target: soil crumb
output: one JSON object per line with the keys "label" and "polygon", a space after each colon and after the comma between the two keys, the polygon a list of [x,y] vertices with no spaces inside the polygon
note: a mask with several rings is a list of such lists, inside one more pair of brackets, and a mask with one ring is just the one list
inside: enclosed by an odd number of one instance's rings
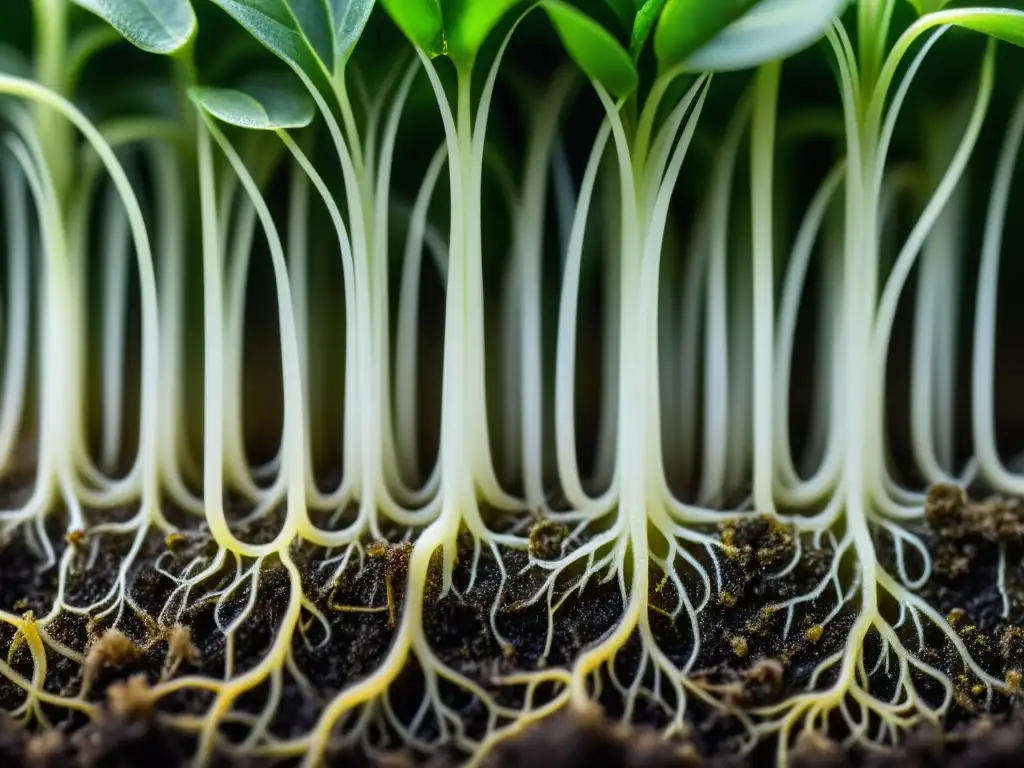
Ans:
{"label": "soil crumb", "polygon": [[977,501],[970,501],[964,489],[954,485],[936,484],[929,488],[925,504],[925,519],[931,528],[943,538],[955,540],[976,537],[989,541],[1003,543],[1020,542],[1024,537],[1024,510],[1020,500],[991,497]]}
{"label": "soil crumb", "polygon": [[595,765],[643,768],[675,768],[702,765],[695,747],[689,742],[666,743],[654,730],[612,725],[596,714],[579,715],[565,713],[551,718],[527,730],[519,736],[497,747],[481,764],[486,768],[532,768],[539,764],[558,766],[562,768],[590,768]]}

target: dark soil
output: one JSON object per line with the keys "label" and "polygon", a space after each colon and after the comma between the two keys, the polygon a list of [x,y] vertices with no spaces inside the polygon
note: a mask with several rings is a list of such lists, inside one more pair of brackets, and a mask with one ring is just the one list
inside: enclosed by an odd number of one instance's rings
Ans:
{"label": "dark soil", "polygon": [[[88,677],[91,699],[104,705],[97,721],[45,708],[57,729],[44,731],[0,720],[0,765],[63,766],[183,766],[193,750],[193,739],[168,726],[161,712],[204,714],[212,697],[193,691],[164,698],[156,711],[145,705],[146,688],[169,674],[223,675],[227,645],[215,622],[215,602],[194,600],[172,627],[156,625],[175,584],[152,567],[157,559],[173,573],[198,556],[211,557],[217,550],[201,531],[169,540],[150,534],[128,578],[139,613],[125,612],[114,631],[110,621],[64,616],[49,630],[58,640],[87,655],[86,669],[50,652],[47,691],[73,696]],[[769,605],[803,593],[828,573],[834,553],[826,541],[817,549],[806,539],[797,565],[781,578],[776,575],[796,554],[794,529],[763,517],[721,528],[720,582],[703,550],[693,551],[710,573],[714,595],[700,617],[701,649],[694,675],[723,693],[738,708],[774,703],[805,687],[817,663],[843,646],[851,617],[844,612],[822,626],[836,599],[830,591],[796,611],[787,635],[785,611],[766,611]],[[432,648],[452,669],[482,684],[505,672],[565,664],[614,625],[622,611],[617,582],[593,583],[560,611],[549,657],[543,658],[547,627],[546,608],[523,604],[542,582],[543,574],[527,570],[523,553],[503,553],[508,579],[497,621],[510,646],[501,646],[490,631],[489,615],[501,583],[496,563],[484,554],[471,591],[472,541],[466,539],[455,570],[455,592],[440,600],[440,577],[432,578],[424,625]],[[1002,552],[1012,606],[1024,605],[1024,585],[1018,575],[1024,550],[1024,512],[1018,503],[989,498],[974,502],[948,488],[935,488],[919,533],[932,554],[935,575],[919,593],[946,616],[981,664],[1009,681],[1024,668],[1024,630],[1019,613],[1004,616],[995,572]],[[281,739],[301,735],[313,726],[325,700],[375,669],[386,655],[402,605],[408,548],[396,540],[369,544],[363,569],[352,567],[328,585],[321,552],[295,550],[305,590],[331,624],[331,643],[315,648],[323,628],[309,622],[311,646],[294,641],[295,663],[313,686],[305,689],[288,676],[270,730]],[[772,762],[774,744],[766,743],[742,763],[733,758],[738,725],[691,702],[688,737],[667,744],[656,733],[662,717],[654,708],[637,713],[643,727],[617,726],[621,705],[613,686],[605,684],[600,702],[610,720],[561,713],[496,748],[484,761],[487,768],[512,768],[536,764],[571,766],[764,765]],[[1024,715],[1017,711],[1018,697],[996,696],[989,706],[966,678],[960,686],[956,661],[933,632],[923,653],[958,682],[956,703],[944,731],[923,728],[911,733],[900,748],[880,753],[849,750],[823,738],[799,741],[791,754],[794,766],[1000,765],[1024,751]],[[42,570],[29,540],[17,537],[0,545],[0,608],[20,614],[46,615],[56,590],[56,569]],[[270,647],[287,601],[288,578],[281,564],[271,557],[261,565],[252,612],[235,633],[235,673],[252,668]],[[69,601],[82,605],[101,598],[116,580],[117,569],[130,544],[130,537],[106,536],[93,554],[89,535],[62,537],[60,515],[52,516],[49,534],[56,550],[75,547],[76,566],[68,590]],[[652,571],[652,625],[661,649],[680,666],[694,647],[688,620],[669,616],[678,596],[664,574]],[[412,665],[391,688],[395,714],[406,723],[413,717],[423,691],[423,673]],[[394,734],[381,733],[379,743],[394,748],[388,763],[437,767],[459,764],[459,754],[404,752]],[[483,733],[485,710],[462,690],[442,686],[444,701],[462,716],[470,735]],[[536,557],[557,557],[567,532],[541,520],[530,537]],[[641,656],[635,637],[616,658],[616,674],[629,680]],[[224,621],[252,598],[248,579],[222,607]],[[225,588],[237,573],[231,560],[202,586],[206,592]],[[240,699],[239,707],[258,713],[268,694],[265,685]],[[21,700],[15,687],[0,677],[0,706],[10,710]],[[17,648],[8,659],[20,674],[32,673],[30,654]],[[679,566],[689,596],[703,594],[697,573]],[[350,750],[333,758],[349,766],[374,764],[366,755]],[[894,573],[892,542],[879,533],[878,548]],[[220,754],[218,765],[268,765]],[[250,541],[272,536],[273,520],[245,537]],[[0,628],[1,648],[17,642],[7,624]],[[516,691],[491,691],[504,704],[516,704]],[[877,654],[877,641],[870,637],[864,653]],[[920,565],[910,553],[906,563],[912,572]],[[244,735],[225,725],[229,740]],[[894,619],[896,606],[882,606]]]}

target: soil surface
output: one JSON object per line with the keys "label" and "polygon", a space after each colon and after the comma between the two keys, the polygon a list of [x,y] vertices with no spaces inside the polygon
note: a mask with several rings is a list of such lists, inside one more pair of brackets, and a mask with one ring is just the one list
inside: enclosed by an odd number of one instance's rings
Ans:
{"label": "soil surface", "polygon": [[[48,653],[47,692],[72,696],[87,684],[88,698],[102,706],[95,720],[44,705],[54,728],[25,727],[10,718],[0,719],[0,764],[42,766],[174,766],[187,764],[195,741],[168,722],[167,713],[203,716],[213,698],[196,690],[169,695],[155,708],[146,704],[148,685],[188,673],[223,678],[227,648],[217,624],[248,603],[251,611],[234,635],[234,673],[254,668],[271,645],[288,601],[288,577],[281,563],[270,557],[259,570],[255,599],[244,585],[218,610],[215,601],[193,600],[171,625],[156,622],[176,587],[168,576],[196,558],[212,558],[217,548],[200,530],[177,538],[148,534],[125,582],[138,610],[96,620],[66,613],[48,628],[52,636],[86,656],[84,665]],[[701,649],[693,675],[741,708],[768,705],[806,688],[817,663],[844,647],[852,608],[825,622],[836,600],[830,594],[795,613],[786,634],[784,613],[766,607],[806,592],[828,573],[834,552],[828,540],[798,542],[793,529],[769,518],[756,517],[710,531],[724,546],[711,604],[700,614]],[[524,553],[502,553],[508,575],[496,621],[510,646],[499,645],[490,629],[489,614],[502,584],[494,558],[481,554],[471,590],[473,542],[466,537],[456,566],[453,592],[441,599],[439,557],[429,584],[423,625],[432,648],[448,666],[481,683],[504,673],[567,664],[618,622],[622,609],[617,582],[593,583],[562,607],[546,660],[547,608],[526,604],[545,574],[527,567]],[[932,488],[925,518],[915,530],[929,548],[934,575],[918,592],[948,620],[983,668],[1009,681],[1024,668],[1024,632],[1020,610],[1005,611],[1003,594],[1012,606],[1024,606],[1024,510],[1018,501],[982,498],[972,501],[954,488]],[[368,544],[362,570],[354,566],[325,584],[324,552],[294,550],[304,588],[331,627],[330,643],[293,643],[296,667],[310,679],[312,691],[287,675],[270,730],[286,739],[307,733],[332,694],[371,673],[385,658],[401,611],[409,546],[395,540]],[[735,759],[738,724],[693,702],[687,736],[667,743],[657,735],[662,711],[638,709],[633,727],[619,724],[623,700],[606,684],[599,699],[606,716],[558,714],[501,744],[484,758],[487,768],[514,768],[542,763],[561,766],[771,765],[775,746],[767,740],[743,760]],[[790,756],[793,766],[1001,765],[1024,752],[1024,711],[1017,696],[984,697],[961,673],[940,639],[928,634],[927,658],[956,682],[955,702],[944,726],[918,727],[897,748],[875,753],[841,746],[843,734],[799,740]],[[132,545],[132,536],[63,535],[61,515],[54,513],[47,526],[57,558],[70,546],[75,563],[65,592],[68,603],[84,606],[102,598],[117,581],[119,567]],[[49,613],[57,588],[57,568],[41,569],[39,546],[17,534],[0,545],[0,610],[39,618]],[[669,616],[678,594],[664,574],[652,572],[651,616],[657,644],[675,664],[682,665],[691,654],[693,633],[687,620]],[[383,758],[352,747],[330,758],[345,765],[458,766],[459,754],[403,750],[392,733],[381,742],[395,747]],[[424,693],[422,671],[411,667],[391,687],[396,716],[408,723]],[[30,677],[33,659],[8,623],[0,624],[0,647],[12,671]],[[558,526],[537,520],[529,535],[534,556],[556,558],[567,533]],[[444,691],[446,704],[458,710],[470,735],[483,734],[485,711],[456,692]],[[628,681],[642,654],[636,637],[617,656],[615,673]],[[0,707],[12,711],[22,699],[18,688],[0,676]],[[228,587],[238,572],[229,562],[203,585],[211,591]],[[893,542],[879,533],[878,549],[889,571],[897,571]],[[241,708],[259,714],[268,693],[260,688],[238,702]],[[219,756],[217,765],[259,766],[289,763]],[[273,518],[248,531],[248,541],[271,538],[276,522]],[[701,594],[701,579],[681,571],[688,595]],[[904,566],[918,573],[919,555],[909,551]],[[1006,574],[1003,593],[996,583],[1000,561]],[[877,654],[877,642],[869,638],[864,653]],[[886,694],[872,679],[872,692]]]}

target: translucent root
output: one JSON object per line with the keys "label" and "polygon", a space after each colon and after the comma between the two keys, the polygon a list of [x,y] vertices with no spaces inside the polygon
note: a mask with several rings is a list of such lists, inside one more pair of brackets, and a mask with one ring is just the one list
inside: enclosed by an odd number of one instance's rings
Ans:
{"label": "translucent root", "polygon": [[[583,653],[574,664],[569,677],[569,706],[581,713],[592,713],[601,691],[601,669],[607,667],[610,681],[622,698],[624,707],[622,718],[624,722],[630,721],[639,702],[644,699],[663,711],[667,721],[662,734],[667,738],[683,736],[688,728],[686,719],[689,696],[693,695],[709,707],[723,714],[728,711],[728,707],[692,678],[690,672],[699,654],[699,630],[696,623],[697,611],[686,596],[685,589],[681,592],[681,600],[690,619],[695,643],[684,666],[677,665],[658,646],[650,624],[649,574],[647,568],[634,566],[631,593],[620,621],[598,644]],[[620,680],[614,666],[617,656],[635,632],[639,632],[641,647],[640,660],[628,684]],[[751,746],[756,740],[752,724],[742,715],[739,719],[747,731],[747,741]],[[671,691],[671,700],[664,695],[666,689]]]}
{"label": "translucent root", "polygon": [[832,585],[836,594],[836,604],[832,611],[818,625],[824,627],[835,618],[852,596],[852,592],[860,583],[860,572],[853,579],[854,587],[848,592],[843,589],[840,578],[839,570],[843,557],[852,545],[852,536],[848,534],[834,547],[834,552],[829,569],[811,590],[788,600],[768,606],[766,610],[773,612],[786,610],[786,620],[783,630],[783,639],[788,638],[791,631],[796,609],[800,606],[818,600]]}
{"label": "translucent root", "polygon": [[[954,698],[954,683],[947,673],[924,661],[918,654],[924,649],[924,628],[921,622],[922,616],[941,632],[956,651],[966,670],[976,678],[990,700],[993,692],[1006,689],[1006,683],[990,675],[979,666],[952,627],[925,601],[905,588],[876,565],[873,574],[865,574],[902,606],[900,621],[894,626],[881,616],[873,600],[864,604],[842,649],[821,661],[810,675],[807,692],[790,698],[778,704],[756,709],[753,713],[758,719],[766,718],[756,725],[758,735],[778,734],[777,764],[786,764],[793,735],[798,728],[807,733],[829,731],[831,715],[838,712],[848,729],[846,743],[871,748],[895,742],[901,734],[923,720],[939,721]],[[884,667],[887,675],[893,658],[897,665],[894,694],[887,702],[870,692],[870,678]],[[873,629],[882,640],[879,660],[870,670],[865,666],[864,641]],[[917,631],[918,653],[910,651],[895,631],[910,615]],[[942,690],[941,700],[934,705],[922,695],[915,675],[931,682]],[[812,691],[822,676],[838,667],[837,679],[825,691]]]}
{"label": "translucent root", "polygon": [[[302,740],[276,741],[267,731],[279,698],[282,672],[287,668],[302,686],[313,690],[291,656],[295,629],[308,647],[320,647],[330,640],[330,628],[323,613],[302,594],[298,571],[286,555],[279,555],[288,571],[291,586],[289,602],[273,646],[255,669],[235,677],[231,664],[235,632],[254,609],[262,557],[248,565],[235,554],[235,574],[227,585],[194,599],[192,595],[204,580],[218,573],[227,561],[225,549],[210,561],[198,556],[185,565],[179,576],[161,564],[159,569],[177,583],[160,615],[161,623],[179,617],[185,609],[215,601],[214,620],[227,641],[225,680],[215,680],[193,676],[165,682],[154,688],[157,697],[193,687],[214,692],[217,698],[201,728],[197,764],[208,760],[217,742],[219,723],[244,721],[251,729],[246,739],[231,748],[248,753],[292,755],[307,753],[311,765],[331,746],[331,738],[339,723],[363,733],[374,718],[352,713],[372,710],[376,718],[416,744],[416,731],[428,723],[432,714],[443,742],[447,740],[472,751],[479,744],[465,734],[459,714],[441,700],[441,681],[464,690],[483,704],[489,712],[486,740],[499,738],[510,728],[518,728],[525,715],[522,709],[501,706],[481,686],[448,668],[429,648],[422,626],[423,597],[427,592],[430,565],[437,547],[448,544],[443,534],[450,520],[442,527],[435,526],[420,537],[410,558],[407,605],[392,650],[374,675],[342,692],[323,714],[316,728]],[[402,725],[390,711],[386,691],[413,655],[424,671],[426,701],[410,725]],[[231,709],[238,697],[264,683],[269,683],[269,699],[256,717],[242,717]],[[365,551],[356,539],[344,550],[343,567],[359,558],[361,568]],[[319,622],[325,635],[313,645],[307,633],[313,621]],[[533,707],[535,685],[527,690],[527,708]],[[348,731],[343,737],[343,743],[361,737]],[[247,588],[247,598],[238,599]],[[512,725],[498,726],[507,720]]]}
{"label": "translucent root", "polygon": [[112,523],[95,526],[88,530],[90,554],[85,565],[86,570],[93,567],[105,534],[134,533],[131,547],[118,566],[116,579],[104,596],[88,605],[78,606],[69,603],[66,596],[70,574],[76,563],[79,545],[72,543],[65,550],[60,560],[58,574],[58,590],[51,612],[39,622],[44,627],[53,622],[63,612],[87,617],[94,621],[100,621],[115,613],[112,626],[116,626],[122,620],[126,606],[136,617],[152,625],[152,619],[135,602],[129,592],[129,574],[137,559],[151,528],[152,517],[144,506],[132,519],[123,523]]}
{"label": "translucent root", "polygon": [[[303,601],[300,575],[289,554],[285,551],[277,555],[289,576],[289,598],[272,646],[258,664],[249,671],[218,680],[196,675],[183,677],[158,684],[153,690],[155,699],[183,690],[196,689],[211,691],[216,697],[206,714],[199,733],[199,744],[194,760],[196,765],[210,764],[219,739],[221,724],[232,716],[232,707],[241,696],[269,680],[273,700],[274,678],[288,664],[294,632],[299,626]],[[233,593],[245,579],[251,579],[253,587],[245,607],[232,621],[224,623],[222,615],[218,625],[228,638],[228,646],[225,653],[227,672],[231,672],[234,629],[249,615],[255,602],[255,586],[263,560],[259,558],[254,565],[238,574],[224,594]],[[261,720],[257,719],[254,723],[258,727]]]}
{"label": "translucent root", "polygon": [[[45,727],[51,726],[40,705],[45,704],[68,710],[78,711],[92,718],[96,716],[96,707],[81,697],[68,697],[49,693],[45,688],[47,672],[47,659],[45,646],[51,644],[30,611],[20,617],[0,610],[0,620],[15,628],[16,632],[6,660],[0,660],[0,675],[26,693],[26,699],[10,715],[25,722],[34,721]],[[33,670],[30,680],[16,671],[11,664],[20,646],[26,647],[31,655]]]}
{"label": "translucent root", "polygon": [[[340,692],[323,710],[314,729],[304,738],[278,742],[259,751],[277,756],[303,756],[303,765],[318,765],[330,748],[339,744],[334,735],[341,729],[340,744],[351,744],[361,739],[373,722],[382,723],[409,744],[435,749],[439,742],[451,743],[467,751],[478,752],[553,709],[552,702],[537,706],[534,702],[538,686],[544,682],[565,682],[565,672],[543,670],[532,676],[519,676],[498,680],[499,684],[526,685],[526,694],[522,708],[503,706],[480,684],[460,674],[445,664],[429,646],[423,623],[424,599],[430,592],[431,566],[438,548],[449,548],[448,534],[452,521],[448,515],[424,531],[415,543],[409,558],[405,604],[395,636],[387,656],[372,675]],[[410,723],[403,723],[395,714],[388,699],[388,689],[413,659],[423,672],[424,699]],[[467,733],[461,715],[443,701],[441,684],[456,688],[473,697],[487,712],[485,735],[479,739]],[[436,736],[430,739],[420,735],[428,725],[436,729]],[[373,714],[354,717],[355,712],[372,710]]]}
{"label": "translucent root", "polygon": [[[875,524],[887,532],[892,539],[898,574],[902,583],[908,588],[912,590],[920,589],[932,576],[932,559],[928,549],[918,536],[901,526],[894,524],[879,516],[872,515],[868,518]],[[921,572],[917,578],[912,578],[906,563],[905,545],[912,546],[921,562]]]}
{"label": "translucent root", "polygon": [[[619,577],[623,603],[628,601],[626,585],[621,581],[630,542],[627,520],[623,514],[617,514],[614,522],[608,529],[597,534],[567,554],[564,550],[573,542],[579,539],[594,520],[588,517],[581,520],[574,530],[567,535],[561,544],[562,555],[557,559],[549,560],[538,556],[530,543],[528,564],[518,573],[522,575],[534,568],[549,573],[532,595],[513,604],[509,610],[521,610],[544,601],[547,607],[548,617],[545,644],[540,663],[545,664],[553,645],[555,616],[565,602],[573,595],[581,596],[592,579],[596,578],[599,586]],[[562,581],[568,569],[582,565],[581,572],[567,581]],[[680,553],[695,563],[690,555],[679,548]]]}
{"label": "translucent root", "polygon": [[158,623],[165,626],[179,623],[185,611],[194,604],[189,600],[193,589],[220,571],[226,560],[229,551],[222,548],[203,567],[207,558],[200,556],[193,558],[185,567],[180,576],[169,571],[162,563],[163,558],[171,553],[163,553],[155,564],[155,569],[176,584],[167,599],[157,618]]}

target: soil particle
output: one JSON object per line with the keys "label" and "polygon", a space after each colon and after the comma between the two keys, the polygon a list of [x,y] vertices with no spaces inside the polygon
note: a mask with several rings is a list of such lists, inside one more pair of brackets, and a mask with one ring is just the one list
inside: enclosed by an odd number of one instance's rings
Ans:
{"label": "soil particle", "polygon": [[1014,626],[1007,626],[1003,631],[1000,637],[999,644],[999,649],[1000,655],[1007,663],[1017,663],[1024,662],[1024,627]]}
{"label": "soil particle", "polygon": [[569,535],[569,530],[565,525],[549,520],[539,520],[531,529],[528,537],[530,554],[536,559],[550,561],[556,560],[563,555],[563,546]]}
{"label": "soil particle", "polygon": [[113,716],[101,718],[93,727],[79,731],[72,738],[77,756],[76,763],[81,766],[112,768],[116,766],[139,766],[144,764],[149,768],[169,768],[182,765],[188,758],[181,737],[160,728],[153,719],[145,718],[127,719]]}
{"label": "soil particle", "polygon": [[165,537],[165,545],[168,551],[175,552],[180,551],[187,545],[188,541],[187,537],[183,534],[179,532],[172,532]]}
{"label": "soil particle", "polygon": [[179,625],[175,625],[168,628],[164,634],[167,644],[167,655],[163,671],[161,676],[166,679],[173,676],[183,662],[194,666],[198,660],[198,652],[191,640],[191,631],[186,627]]}
{"label": "soil particle", "polygon": [[929,526],[943,538],[954,540],[969,538],[981,538],[988,541],[1004,543],[1019,542],[1024,538],[1024,513],[1020,500],[991,497],[978,501],[970,501],[965,490],[957,486],[946,484],[935,484],[929,488],[925,503],[925,519]]}
{"label": "soil particle", "polygon": [[842,768],[848,763],[842,750],[836,742],[822,734],[815,731],[802,731],[798,737],[795,745],[791,754],[791,768]]}
{"label": "soil particle", "polygon": [[83,671],[83,678],[86,685],[90,685],[104,668],[119,668],[138,659],[142,654],[142,649],[119,629],[108,629],[91,644],[85,659]]}
{"label": "soil particle", "polygon": [[666,743],[652,730],[613,727],[596,715],[567,713],[556,716],[529,729],[518,737],[498,746],[483,762],[484,768],[532,768],[540,764],[571,768],[591,768],[595,766],[620,766],[624,768],[677,768],[700,765],[700,759],[692,744],[687,742],[674,744]]}
{"label": "soil particle", "polygon": [[720,526],[720,535],[725,555],[738,566],[748,581],[759,575],[767,569],[782,564],[791,556],[794,545],[794,528],[767,514],[738,519]]}
{"label": "soil particle", "polygon": [[[193,746],[190,739],[162,724],[148,713],[134,712],[129,717],[121,716],[111,709],[101,713],[97,720],[69,734],[58,728],[31,735],[19,724],[5,715],[0,716],[0,765],[30,768],[135,768],[144,765],[148,768],[183,768],[188,765]],[[213,760],[213,768],[253,768],[251,763],[228,758],[220,753]]]}
{"label": "soil particle", "polygon": [[878,768],[933,768],[940,765],[949,768],[993,768],[1006,765],[1017,765],[1024,750],[1024,718],[1016,715],[1004,721],[989,717],[982,717],[971,724],[945,733],[935,725],[923,725],[911,732],[903,744],[888,753],[876,754],[860,761],[862,765]]}
{"label": "soil particle", "polygon": [[781,663],[774,659],[767,658],[758,660],[747,670],[744,676],[744,692],[743,697],[744,703],[751,704],[767,703],[777,697],[782,688],[784,671]]}
{"label": "soil particle", "polygon": [[[747,760],[700,757],[690,741],[672,745],[661,740],[651,731],[603,724],[595,713],[589,716],[560,715],[530,728],[520,735],[496,748],[483,764],[487,768],[526,768],[541,764],[568,768],[597,766],[659,766],[725,768],[757,768],[773,764],[773,749],[759,749]],[[900,745],[888,751],[851,751],[817,732],[800,732],[789,754],[789,768],[996,768],[1007,765],[1018,765],[1024,750],[1024,715],[1016,715],[1005,721],[984,717],[967,726],[947,732],[928,722],[912,730]]]}
{"label": "soil particle", "polygon": [[107,702],[111,712],[117,716],[127,719],[138,719],[152,712],[154,702],[150,686],[144,674],[131,675],[127,680],[114,683],[107,689]]}
{"label": "soil particle", "polygon": [[976,736],[969,741],[962,753],[956,760],[957,768],[994,768],[1018,764],[1024,751],[1024,722],[1018,717],[1007,726],[999,727],[976,727]]}
{"label": "soil particle", "polygon": [[747,639],[740,635],[730,638],[730,644],[733,654],[740,658],[743,658],[747,656],[749,651],[749,645]]}

